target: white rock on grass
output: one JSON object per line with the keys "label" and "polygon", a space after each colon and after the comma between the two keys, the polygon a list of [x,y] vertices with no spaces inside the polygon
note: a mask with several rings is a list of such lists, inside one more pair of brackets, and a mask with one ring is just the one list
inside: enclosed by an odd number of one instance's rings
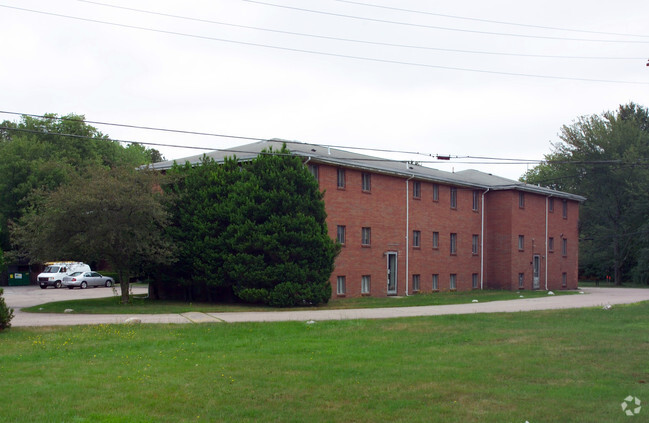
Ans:
{"label": "white rock on grass", "polygon": [[124,324],[138,324],[142,323],[142,322],[140,318],[132,317],[127,319],[124,322]]}
{"label": "white rock on grass", "polygon": [[317,323],[313,320],[308,320],[310,321],[306,321],[307,326],[308,325],[311,325]]}
{"label": "white rock on grass", "polygon": [[552,291],[548,291],[548,293],[546,294],[550,295],[554,295],[556,294]]}
{"label": "white rock on grass", "polygon": [[66,309],[65,308],[64,313],[71,313],[75,311],[72,309]]}
{"label": "white rock on grass", "polygon": [[603,306],[603,309],[606,310],[611,310],[612,308],[613,307],[609,304],[607,304]]}
{"label": "white rock on grass", "polygon": [[472,302],[473,303],[477,303],[480,302],[476,299],[473,299]]}
{"label": "white rock on grass", "polygon": [[524,298],[524,296],[522,295],[520,295],[519,298]]}

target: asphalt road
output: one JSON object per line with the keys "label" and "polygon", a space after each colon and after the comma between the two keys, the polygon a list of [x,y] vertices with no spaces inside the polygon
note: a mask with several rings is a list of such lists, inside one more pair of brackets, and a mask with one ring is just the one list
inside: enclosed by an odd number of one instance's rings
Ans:
{"label": "asphalt road", "polygon": [[[450,305],[362,309],[332,310],[316,310],[253,312],[205,313],[194,312],[179,314],[140,314],[126,315],[30,313],[22,312],[21,308],[28,307],[48,302],[82,298],[96,298],[114,295],[113,290],[109,288],[98,288],[82,290],[54,289],[50,288],[43,290],[36,286],[25,287],[3,287],[5,301],[9,307],[14,308],[14,318],[11,323],[13,327],[26,326],[51,326],[124,323],[128,318],[135,317],[143,323],[192,323],[293,321],[396,318],[402,317],[505,312],[520,312],[537,310],[600,307],[607,305],[625,304],[649,300],[649,289],[619,288],[583,288],[584,294],[488,302]],[[136,287],[134,293],[146,293],[146,288]],[[116,288],[116,294],[120,295],[120,287]]]}

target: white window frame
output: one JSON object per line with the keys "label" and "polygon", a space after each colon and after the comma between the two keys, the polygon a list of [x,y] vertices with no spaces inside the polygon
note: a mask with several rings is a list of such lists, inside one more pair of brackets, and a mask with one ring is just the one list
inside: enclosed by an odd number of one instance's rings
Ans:
{"label": "white window frame", "polygon": [[337,276],[337,295],[345,295],[346,293],[346,277],[344,276]]}

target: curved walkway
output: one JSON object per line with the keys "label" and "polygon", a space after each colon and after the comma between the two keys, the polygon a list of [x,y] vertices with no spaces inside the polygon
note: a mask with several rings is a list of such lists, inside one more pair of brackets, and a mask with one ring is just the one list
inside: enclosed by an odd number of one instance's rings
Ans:
{"label": "curved walkway", "polygon": [[179,314],[136,314],[126,315],[104,314],[78,314],[32,313],[21,312],[20,308],[58,300],[54,299],[42,300],[48,296],[64,297],[71,300],[70,295],[86,297],[110,296],[113,292],[106,289],[77,291],[57,290],[45,290],[39,295],[37,290],[32,287],[4,287],[5,291],[4,297],[8,306],[14,308],[14,318],[11,322],[12,326],[46,326],[123,323],[129,318],[137,318],[143,323],[178,323],[237,322],[304,321],[314,320],[373,319],[454,314],[464,314],[526,311],[591,307],[620,304],[626,304],[649,300],[649,289],[619,288],[583,288],[584,294],[547,297],[478,303],[432,306],[331,310],[311,310],[289,311],[202,313],[194,312]]}

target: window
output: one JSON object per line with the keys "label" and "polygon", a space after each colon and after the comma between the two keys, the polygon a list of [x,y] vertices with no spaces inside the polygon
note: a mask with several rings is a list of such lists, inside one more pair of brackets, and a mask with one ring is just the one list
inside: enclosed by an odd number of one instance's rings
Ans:
{"label": "window", "polygon": [[364,275],[362,276],[361,287],[361,294],[369,294],[370,292],[370,288],[371,276],[369,275]]}
{"label": "window", "polygon": [[472,237],[472,253],[473,255],[477,255],[479,251],[479,235],[474,234]]}
{"label": "window", "polygon": [[565,238],[563,238],[562,241],[562,254],[563,256],[567,256],[568,248],[568,240]]}
{"label": "window", "polygon": [[451,233],[450,236],[450,253],[451,255],[455,255],[457,252],[457,234],[455,233]]}
{"label": "window", "polygon": [[473,195],[472,210],[474,211],[478,211],[479,209],[479,191],[475,190],[473,191]]}
{"label": "window", "polygon": [[450,205],[451,209],[456,209],[457,207],[457,188],[453,187],[451,187],[450,190]]}
{"label": "window", "polygon": [[553,199],[552,197],[548,199],[548,211],[552,213],[554,212],[554,197]]}
{"label": "window", "polygon": [[363,227],[362,230],[362,245],[367,246],[369,246],[371,242],[371,228],[369,227]]}
{"label": "window", "polygon": [[433,232],[432,244],[434,249],[438,249],[439,247],[439,232]]}
{"label": "window", "polygon": [[563,200],[562,205],[562,214],[564,219],[567,219],[568,215],[568,207],[567,200]]}
{"label": "window", "polygon": [[344,295],[346,292],[346,280],[345,276],[338,276],[337,279],[337,295]]}
{"label": "window", "polygon": [[439,185],[437,184],[433,184],[433,201],[437,202],[438,200],[439,202]]}
{"label": "window", "polygon": [[436,291],[439,290],[439,275],[437,274],[433,274],[432,277],[432,290]]}
{"label": "window", "polygon": [[477,273],[473,273],[472,276],[472,287],[473,289],[477,289],[478,287],[478,275]]}
{"label": "window", "polygon": [[346,226],[340,225],[338,225],[337,228],[337,241],[341,244],[345,244],[346,232]]}
{"label": "window", "polygon": [[414,230],[413,233],[413,247],[418,248],[420,247],[421,235],[420,231],[416,230]]}
{"label": "window", "polygon": [[455,274],[450,274],[450,286],[449,284],[450,290],[456,290],[457,275]]}
{"label": "window", "polygon": [[422,198],[421,197],[421,182],[419,181],[413,181],[413,198],[418,199]]}
{"label": "window", "polygon": [[345,169],[343,168],[338,168],[337,171],[337,187],[341,189],[345,189],[346,180]]}
{"label": "window", "polygon": [[370,192],[371,190],[371,174],[367,173],[362,173],[362,190],[366,192]]}
{"label": "window", "polygon": [[564,272],[562,274],[562,287],[567,287],[567,274],[568,273]]}
{"label": "window", "polygon": [[521,192],[519,192],[519,208],[525,208],[525,193]]}
{"label": "window", "polygon": [[415,291],[419,291],[420,289],[420,275],[418,274],[413,274],[412,285],[412,290]]}
{"label": "window", "polygon": [[319,166],[314,164],[309,164],[308,167],[309,172],[313,175],[316,180],[319,181]]}
{"label": "window", "polygon": [[524,287],[524,273],[519,273],[518,276],[518,285],[519,289],[525,288]]}
{"label": "window", "polygon": [[553,252],[554,250],[554,239],[553,237],[549,237],[548,242],[548,250],[549,252]]}
{"label": "window", "polygon": [[519,251],[523,251],[524,249],[524,235],[519,235],[518,238],[518,247]]}

